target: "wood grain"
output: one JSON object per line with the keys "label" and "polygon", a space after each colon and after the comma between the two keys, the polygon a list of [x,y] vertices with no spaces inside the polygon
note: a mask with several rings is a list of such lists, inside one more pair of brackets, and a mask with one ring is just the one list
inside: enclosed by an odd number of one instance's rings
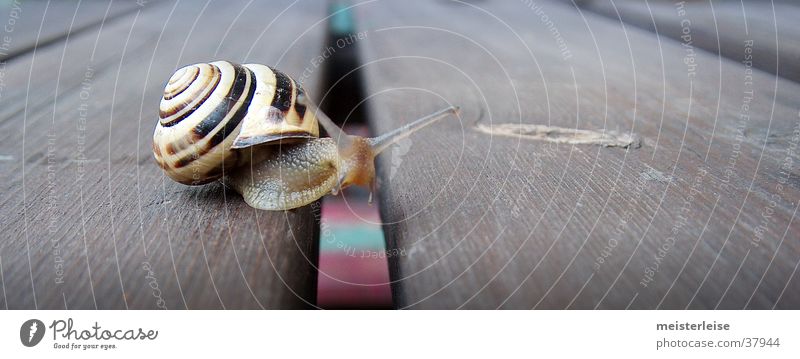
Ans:
{"label": "wood grain", "polygon": [[800,30],[800,24],[797,20],[800,15],[800,6],[794,1],[725,0],[703,1],[664,1],[591,0],[579,2],[585,8],[621,21],[653,31],[664,37],[681,40],[682,35],[696,47],[738,61],[741,57],[745,40],[753,41],[753,47],[756,54],[753,59],[754,66],[760,69],[797,82],[800,81],[800,39],[797,35]]}
{"label": "wood grain", "polygon": [[103,309],[148,308],[189,309],[304,308],[315,303],[318,215],[312,206],[289,212],[263,212],[249,208],[236,193],[224,190],[219,184],[191,188],[170,181],[153,162],[151,143],[161,91],[170,74],[182,65],[219,59],[270,64],[299,79],[305,68],[311,68],[302,79],[308,93],[317,94],[319,73],[309,61],[319,53],[325,32],[325,3],[308,1],[297,4],[287,1],[265,3],[238,1],[212,4],[170,1],[145,5],[106,25],[85,30],[64,41],[18,56],[4,66],[0,116],[0,174],[2,178],[0,263],[4,291],[0,308],[19,309]]}
{"label": "wood grain", "polygon": [[4,35],[8,36],[7,43],[0,51],[0,61],[8,61],[20,55],[63,41],[69,36],[105,25],[136,11],[142,6],[146,5],[151,6],[158,4],[158,0],[120,1],[103,0],[73,1],[34,1],[12,0],[0,4],[0,12],[5,20],[3,28]]}
{"label": "wood grain", "polygon": [[[796,274],[800,253],[800,223],[794,219],[800,198],[798,160],[800,85],[696,49],[690,55],[679,42],[656,38],[652,33],[566,4],[547,1],[415,2],[361,2],[354,9],[367,38],[359,42],[366,80],[370,122],[377,134],[450,104],[462,106],[461,117],[434,125],[381,155],[378,162],[381,209],[389,247],[395,302],[399,308],[614,308],[726,308],[800,308],[800,280]],[[644,140],[640,149],[556,144],[480,133],[474,124],[522,123],[635,134]],[[697,66],[689,68],[687,57]]]}

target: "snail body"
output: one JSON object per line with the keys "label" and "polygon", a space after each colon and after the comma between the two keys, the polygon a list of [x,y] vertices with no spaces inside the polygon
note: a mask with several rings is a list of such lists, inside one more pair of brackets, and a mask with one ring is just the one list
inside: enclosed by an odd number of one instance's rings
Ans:
{"label": "snail body", "polygon": [[337,184],[341,161],[339,160],[335,141],[330,138],[325,138],[296,145],[282,146],[281,151],[273,151],[261,161],[254,161],[248,166],[239,167],[223,179],[224,183],[243,195],[246,202],[253,207],[261,209],[272,209],[276,210],[299,207],[310,203],[332,191]]}
{"label": "snail body", "polygon": [[[286,210],[306,205],[329,193],[336,194],[342,188],[353,185],[374,187],[374,158],[393,143],[438,120],[457,112],[457,108],[451,107],[420,119],[379,137],[370,138],[348,135],[307,99],[301,87],[287,75],[263,65],[239,65],[224,61],[187,66],[175,72],[166,85],[160,107],[160,118],[154,133],[153,151],[157,162],[169,177],[182,184],[199,185],[218,180],[240,193],[248,204],[256,208],[268,210]],[[319,124],[325,129],[331,138],[319,138]]]}

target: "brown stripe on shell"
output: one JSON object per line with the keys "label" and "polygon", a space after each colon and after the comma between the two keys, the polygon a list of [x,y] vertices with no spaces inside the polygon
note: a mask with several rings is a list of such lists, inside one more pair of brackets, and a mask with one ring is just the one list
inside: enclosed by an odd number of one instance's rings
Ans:
{"label": "brown stripe on shell", "polygon": [[[239,65],[234,65],[235,73],[235,77],[233,85],[220,104],[206,117],[193,128],[193,133],[201,138],[205,138],[222,123],[226,131],[225,136],[235,128],[245,114],[255,92],[255,87],[254,74],[248,69]],[[223,121],[231,115],[231,111],[238,105],[237,112],[232,115],[228,121]],[[229,128],[228,124],[234,124],[233,128]]]}
{"label": "brown stripe on shell", "polygon": [[185,66],[177,70],[169,79],[167,85],[172,85],[185,76],[186,73],[188,68],[193,67],[197,68],[195,67],[198,65],[192,65],[188,66]]}
{"label": "brown stripe on shell", "polygon": [[188,155],[177,160],[172,167],[178,169],[176,168],[181,168],[186,166],[191,163],[195,160],[198,159],[208,152],[210,149],[204,146],[201,151],[194,153]]}
{"label": "brown stripe on shell", "polygon": [[291,108],[293,87],[291,78],[283,73],[275,69],[270,67],[275,75],[276,82],[275,91],[271,105],[276,108],[285,113]]}
{"label": "brown stripe on shell", "polygon": [[[237,128],[246,115],[256,91],[256,82],[255,75],[251,70],[238,65],[237,69],[241,69],[246,75],[249,82],[249,86],[247,94],[240,95],[236,102],[240,103],[239,107],[233,115],[223,124],[223,128],[215,133],[210,140],[210,145],[215,146],[222,142],[226,138]],[[236,103],[231,103],[232,108]],[[244,100],[241,99],[245,96]]]}
{"label": "brown stripe on shell", "polygon": [[[177,79],[182,81],[178,86],[167,91],[165,91],[163,98],[165,100],[170,100],[175,97],[179,95],[189,87],[197,78],[201,70],[196,66],[192,66],[190,70],[185,70],[190,72],[188,79],[185,73]],[[168,85],[174,85],[172,82]]]}
{"label": "brown stripe on shell", "polygon": [[[201,141],[217,128],[222,121],[230,115],[230,111],[239,103],[241,103],[237,112],[242,112],[241,117],[246,113],[255,93],[256,85],[255,76],[252,71],[238,64],[232,64],[235,72],[233,83],[222,101],[204,118],[199,122],[183,137],[183,141],[170,143],[171,147],[168,149],[172,155],[183,151],[192,145]],[[210,147],[201,150],[201,154],[207,153],[227,136],[229,132],[235,129],[242,120],[240,117],[233,117],[235,124],[229,122],[222,129],[227,130],[221,138],[219,134],[222,130],[218,131],[216,135],[209,141]],[[245,96],[244,89],[247,86],[248,80],[250,85],[245,100],[240,101],[241,97]],[[187,163],[192,161],[186,162],[186,158],[179,163]],[[233,127],[226,127],[231,124]]]}
{"label": "brown stripe on shell", "polygon": [[[209,152],[231,134],[238,126],[247,113],[249,104],[250,104],[255,93],[256,87],[255,75],[248,69],[239,65],[235,65],[236,76],[233,87],[226,97],[226,100],[219,104],[216,109],[212,111],[210,115],[202,120],[193,130],[193,137],[201,139],[206,137],[214,130],[222,126],[197,152],[184,157],[177,161],[175,167],[178,168],[185,166]],[[239,106],[232,115],[230,111],[238,104]]]}
{"label": "brown stripe on shell", "polygon": [[[166,111],[160,111],[161,123],[163,127],[169,127],[177,124],[190,115],[205,102],[216,89],[220,81],[220,69],[215,65],[209,65],[212,67],[211,84],[202,87],[194,93],[187,97],[189,100],[183,102],[178,105],[173,107]],[[206,93],[198,100],[197,100],[204,91]],[[191,108],[188,106],[192,104]],[[170,119],[174,115],[176,116]],[[180,114],[175,115],[180,112]]]}
{"label": "brown stripe on shell", "polygon": [[305,102],[306,100],[304,91],[302,87],[296,86],[297,93],[294,107],[299,119],[301,125],[302,125],[307,108]]}
{"label": "brown stripe on shell", "polygon": [[[216,65],[210,64],[209,65],[212,71],[211,76],[207,79],[211,81],[208,82],[193,93],[187,96],[187,99],[176,106],[171,107],[167,110],[160,110],[160,114],[162,125],[168,127],[176,124],[189,115],[197,108],[205,102],[216,89],[220,81],[221,77],[220,69]],[[190,104],[194,104],[193,106],[180,115],[182,116],[175,119],[170,119],[168,118],[185,109]],[[205,91],[205,96],[198,100],[198,99]]]}
{"label": "brown stripe on shell", "polygon": [[[218,178],[224,175],[225,170],[233,168],[238,167],[245,162],[245,156],[244,152],[240,151],[230,151],[227,156],[223,157],[223,160],[221,165],[207,172],[208,177]],[[248,153],[252,158],[252,153]]]}

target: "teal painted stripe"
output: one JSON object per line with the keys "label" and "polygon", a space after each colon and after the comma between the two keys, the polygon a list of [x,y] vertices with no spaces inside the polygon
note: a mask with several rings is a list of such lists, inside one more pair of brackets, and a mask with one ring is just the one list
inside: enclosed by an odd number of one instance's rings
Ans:
{"label": "teal painted stripe", "polygon": [[338,37],[347,35],[355,32],[355,24],[351,10],[346,2],[337,2],[332,4],[330,8],[331,17],[329,21],[330,30],[334,36]]}

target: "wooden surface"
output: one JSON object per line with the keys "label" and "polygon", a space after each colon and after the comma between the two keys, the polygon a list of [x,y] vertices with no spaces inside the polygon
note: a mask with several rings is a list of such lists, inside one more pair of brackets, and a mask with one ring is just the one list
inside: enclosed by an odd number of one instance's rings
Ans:
{"label": "wooden surface", "polygon": [[800,31],[800,8],[796,1],[776,0],[725,0],[703,1],[681,1],[597,0],[578,1],[584,8],[657,33],[665,38],[680,39],[685,35],[698,48],[736,60],[740,59],[744,46],[744,39],[752,40],[755,53],[753,60],[755,67],[797,82],[800,80],[800,39],[797,35]]}
{"label": "wooden surface", "polygon": [[[766,54],[753,60],[756,69],[745,68],[746,47],[721,45],[722,58],[702,49],[702,40],[688,45],[563,1],[509,1],[363,1],[351,8],[358,32],[351,45],[358,48],[370,125],[378,134],[451,104],[462,106],[461,117],[445,120],[391,148],[378,159],[379,191],[395,304],[398,308],[632,308],[800,309],[800,224],[794,219],[799,204],[800,84],[757,70],[772,61]],[[319,206],[281,213],[256,211],[221,186],[188,187],[171,182],[153,162],[151,140],[161,88],[173,70],[183,64],[220,59],[271,64],[300,79],[310,94],[325,92],[320,83],[328,61],[317,56],[334,54],[343,47],[325,48],[325,3],[321,1],[239,2],[151,1],[140,7],[100,1],[60,2],[45,14],[41,2],[22,2],[22,17],[16,23],[0,74],[0,229],[0,308],[80,309],[169,308],[308,308],[315,299]],[[479,125],[494,131],[510,124],[550,126],[634,136],[640,145],[627,148],[561,144],[477,131]],[[780,20],[778,45],[794,43],[780,34],[797,32]],[[769,42],[758,40],[752,48],[755,55],[771,52]],[[708,21],[693,18],[700,38]],[[753,18],[753,30],[763,23]]]}
{"label": "wooden surface", "polygon": [[[9,61],[15,57],[29,53],[35,48],[41,48],[64,41],[66,37],[76,35],[83,31],[88,31],[122,18],[136,11],[140,8],[136,1],[75,0],[49,1],[42,1],[6,0],[0,4],[0,13],[5,21],[3,31],[12,39],[7,47],[0,54],[0,60]],[[155,3],[157,1],[139,1],[143,3]]]}
{"label": "wooden surface", "polygon": [[[460,118],[439,123],[380,156],[378,166],[382,215],[389,247],[395,303],[399,308],[632,308],[800,308],[800,278],[796,275],[800,252],[800,223],[794,219],[800,198],[798,160],[800,85],[757,70],[750,75],[738,60],[724,60],[695,48],[693,69],[687,65],[685,47],[676,41],[656,38],[651,32],[565,4],[541,0],[516,2],[482,1],[462,3],[435,1],[361,3],[353,9],[367,38],[359,42],[365,74],[371,123],[378,134],[450,104],[463,106]],[[565,145],[476,132],[476,124],[522,123],[631,133],[642,138],[642,147],[626,149],[585,145]]]}
{"label": "wooden surface", "polygon": [[170,181],[153,162],[151,143],[162,86],[177,66],[218,59],[274,65],[299,79],[306,66],[311,68],[303,80],[308,93],[317,93],[319,74],[309,61],[319,53],[324,34],[325,3],[307,1],[291,6],[290,0],[266,3],[238,1],[220,3],[162,1],[146,3],[100,26],[109,3],[105,1],[83,1],[78,9],[61,3],[46,15],[47,34],[30,34],[21,29],[39,28],[41,3],[23,2],[24,17],[10,35],[15,49],[25,49],[32,39],[52,36],[52,27],[71,23],[63,19],[77,14],[76,24],[96,24],[41,47],[16,55],[4,65],[0,112],[0,176],[2,183],[0,206],[2,289],[0,308],[24,309],[227,308],[307,308],[315,299],[318,223],[312,206],[289,212],[261,212],[248,207],[238,195],[219,186],[188,187]]}

